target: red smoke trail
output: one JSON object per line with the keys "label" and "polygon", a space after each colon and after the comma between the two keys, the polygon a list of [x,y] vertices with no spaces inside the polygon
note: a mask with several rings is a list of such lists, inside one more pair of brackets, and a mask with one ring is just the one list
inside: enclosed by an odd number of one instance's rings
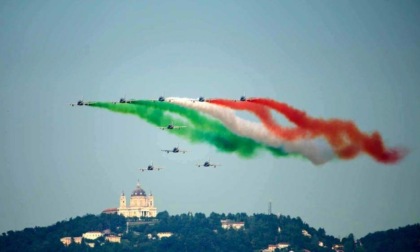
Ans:
{"label": "red smoke trail", "polygon": [[259,118],[266,128],[267,128],[278,137],[285,140],[290,141],[301,139],[308,135],[308,131],[298,128],[293,128],[283,127],[277,124],[273,118],[271,114],[269,109],[264,106],[247,102],[245,102],[223,99],[211,99],[206,101],[210,103],[220,105],[231,108],[237,110],[246,110],[251,112],[255,114]]}
{"label": "red smoke trail", "polygon": [[256,98],[252,99],[248,99],[249,104],[257,104],[266,106],[282,114],[292,122],[302,129],[310,132],[311,137],[324,136],[332,146],[339,157],[346,159],[354,158],[361,151],[365,152],[378,161],[384,163],[395,163],[402,159],[405,155],[407,151],[400,149],[394,149],[386,148],[383,142],[381,135],[376,131],[371,134],[361,132],[353,122],[336,119],[331,119],[329,120],[313,118],[309,116],[303,111],[298,110],[284,103],[278,102],[274,100],[261,98]]}

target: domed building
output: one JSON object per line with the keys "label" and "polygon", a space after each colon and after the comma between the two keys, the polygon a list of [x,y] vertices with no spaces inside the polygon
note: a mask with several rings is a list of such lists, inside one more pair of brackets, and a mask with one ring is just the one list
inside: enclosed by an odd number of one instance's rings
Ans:
{"label": "domed building", "polygon": [[140,183],[138,181],[136,187],[131,193],[130,198],[129,206],[127,206],[126,195],[125,197],[124,191],[120,197],[120,204],[118,209],[117,207],[117,213],[126,217],[156,217],[157,213],[157,209],[154,205],[154,198],[152,194],[147,195],[145,191],[140,187]]}

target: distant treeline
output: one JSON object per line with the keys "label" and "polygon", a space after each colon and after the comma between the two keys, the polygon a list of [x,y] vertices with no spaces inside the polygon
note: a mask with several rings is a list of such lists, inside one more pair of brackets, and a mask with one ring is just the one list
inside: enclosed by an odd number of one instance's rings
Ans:
{"label": "distant treeline", "polygon": [[[340,245],[345,252],[355,251],[420,251],[420,225],[418,224],[397,229],[369,234],[356,242],[352,234],[340,240],[327,234],[323,228],[316,229],[303,222],[299,217],[281,216],[262,214],[254,214],[249,216],[245,213],[231,214],[223,214],[211,213],[208,217],[201,213],[192,214],[170,215],[165,211],[158,214],[155,221],[145,220],[141,222],[114,214],[88,215],[59,222],[48,227],[27,228],[21,231],[9,231],[0,235],[0,251],[141,251],[260,251],[266,248],[271,244],[286,243],[290,245],[285,251],[301,251],[305,249],[311,251],[332,251],[333,245]],[[60,241],[61,237],[77,237],[88,231],[103,231],[122,236],[121,243],[108,243],[103,237],[93,241],[96,247],[90,248],[85,243],[79,244],[73,243],[66,248]],[[244,228],[238,230],[222,228],[221,220],[229,220],[237,222],[244,222]],[[161,232],[172,232],[172,237],[159,239],[156,235]],[[127,221],[131,224],[127,230]]]}
{"label": "distant treeline", "polygon": [[396,251],[413,252],[420,252],[420,224],[416,224],[403,227],[397,229],[393,229],[385,231],[381,231],[366,235],[366,236],[360,239],[361,242],[366,251],[373,251],[392,252]]}

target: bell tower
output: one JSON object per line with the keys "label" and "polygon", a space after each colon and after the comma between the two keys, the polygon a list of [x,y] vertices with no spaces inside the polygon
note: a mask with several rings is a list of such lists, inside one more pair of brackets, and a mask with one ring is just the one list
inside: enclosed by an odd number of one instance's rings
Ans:
{"label": "bell tower", "polygon": [[123,191],[120,197],[120,208],[126,208],[127,206],[126,201],[126,197]]}
{"label": "bell tower", "polygon": [[151,191],[148,197],[148,207],[154,207],[154,198],[152,193]]}

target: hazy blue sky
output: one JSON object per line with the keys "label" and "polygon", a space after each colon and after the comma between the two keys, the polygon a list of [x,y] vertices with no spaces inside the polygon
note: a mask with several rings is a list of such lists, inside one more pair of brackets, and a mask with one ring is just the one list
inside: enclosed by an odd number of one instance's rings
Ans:
{"label": "hazy blue sky", "polygon": [[[144,190],[153,192],[158,211],[168,210],[170,214],[193,212],[227,212],[266,213],[271,199],[273,212],[300,217],[312,226],[325,228],[328,234],[343,236],[352,233],[359,237],[371,232],[420,222],[420,132],[420,3],[416,1],[215,1],[207,2],[183,1],[1,1],[0,9],[0,232],[50,224],[87,213],[99,213],[106,208],[118,206],[121,190],[130,193],[139,178]],[[95,101],[111,101],[121,98],[154,99],[160,96],[239,98],[242,94],[274,98],[307,111],[310,115],[326,118],[336,117],[354,120],[363,131],[379,130],[388,146],[406,146],[411,153],[398,165],[382,165],[365,156],[349,161],[333,161],[322,166],[315,166],[305,160],[293,158],[276,158],[264,153],[253,159],[242,159],[233,154],[218,153],[211,145],[192,144],[156,128],[135,117],[87,107],[73,108],[68,105],[82,98]],[[224,165],[218,169],[197,169],[194,164],[209,158]],[[153,173],[139,173],[137,169],[148,165],[151,160],[167,169]],[[159,150],[177,145],[191,151],[184,155],[169,155]]]}

